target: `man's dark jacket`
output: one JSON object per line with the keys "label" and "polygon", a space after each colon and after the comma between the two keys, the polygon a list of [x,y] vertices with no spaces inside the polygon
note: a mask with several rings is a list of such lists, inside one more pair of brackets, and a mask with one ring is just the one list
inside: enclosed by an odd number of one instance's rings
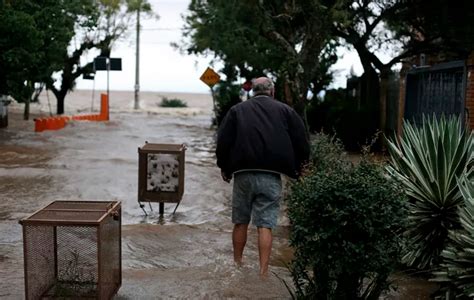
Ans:
{"label": "man's dark jacket", "polygon": [[217,164],[227,176],[239,170],[252,169],[258,169],[279,172],[295,178],[299,175],[302,165],[309,159],[309,146],[303,122],[299,115],[287,105],[275,100],[269,96],[259,95],[232,107],[221,124],[218,132],[216,153],[217,157]]}

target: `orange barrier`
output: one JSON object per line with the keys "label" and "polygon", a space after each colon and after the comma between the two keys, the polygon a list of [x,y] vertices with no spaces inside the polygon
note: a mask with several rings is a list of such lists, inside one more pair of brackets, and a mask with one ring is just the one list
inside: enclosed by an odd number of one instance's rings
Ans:
{"label": "orange barrier", "polygon": [[109,121],[109,107],[108,98],[107,94],[101,94],[101,107],[100,114],[81,115],[65,116],[51,117],[34,119],[35,123],[35,132],[41,132],[45,130],[58,130],[63,128],[66,126],[67,122],[72,120],[77,121],[87,120],[92,121]]}
{"label": "orange barrier", "polygon": [[108,95],[106,94],[101,94],[101,106],[100,115],[102,120],[104,121],[108,121],[109,119],[109,102]]}
{"label": "orange barrier", "polygon": [[46,121],[45,130],[55,130],[55,122],[54,118],[47,118]]}
{"label": "orange barrier", "polygon": [[57,121],[58,129],[61,129],[65,127],[66,125],[66,118],[62,117],[58,117],[60,118],[57,118]]}
{"label": "orange barrier", "polygon": [[46,128],[46,120],[41,118],[37,119],[35,119],[35,132],[41,132],[45,130]]}

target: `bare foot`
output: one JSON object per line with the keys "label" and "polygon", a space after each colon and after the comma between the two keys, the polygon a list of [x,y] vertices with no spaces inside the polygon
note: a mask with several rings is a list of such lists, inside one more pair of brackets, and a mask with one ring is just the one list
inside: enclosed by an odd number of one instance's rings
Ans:
{"label": "bare foot", "polygon": [[243,264],[242,260],[237,261],[239,260],[234,260],[234,262],[237,268],[241,268],[243,265]]}
{"label": "bare foot", "polygon": [[259,274],[260,279],[265,280],[267,280],[269,277],[268,270],[263,271],[261,270]]}

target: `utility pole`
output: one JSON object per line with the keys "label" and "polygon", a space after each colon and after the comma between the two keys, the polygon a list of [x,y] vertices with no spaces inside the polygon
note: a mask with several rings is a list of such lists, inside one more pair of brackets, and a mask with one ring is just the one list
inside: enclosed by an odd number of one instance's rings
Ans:
{"label": "utility pole", "polygon": [[135,94],[134,109],[139,109],[139,60],[140,54],[139,50],[140,38],[140,13],[141,5],[139,5],[137,9],[137,15],[136,36],[136,66],[135,87]]}

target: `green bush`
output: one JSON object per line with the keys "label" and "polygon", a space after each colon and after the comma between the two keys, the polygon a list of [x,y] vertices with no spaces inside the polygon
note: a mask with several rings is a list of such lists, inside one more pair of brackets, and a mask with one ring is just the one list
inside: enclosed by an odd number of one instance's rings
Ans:
{"label": "green bush", "polygon": [[463,200],[456,180],[472,170],[474,159],[474,141],[471,133],[464,130],[460,119],[456,117],[445,118],[445,117],[438,118],[434,117],[423,117],[422,125],[418,127],[414,124],[407,122],[404,125],[401,141],[395,139],[388,141],[387,145],[391,158],[388,170],[391,176],[401,181],[409,198],[409,222],[406,232],[409,244],[403,260],[407,265],[422,269],[430,269],[438,267],[441,260],[440,254],[446,248],[449,230],[460,229],[458,209]]}
{"label": "green bush", "polygon": [[334,164],[338,164],[346,159],[344,149],[344,147],[340,141],[333,136],[328,135],[323,133],[318,133],[311,137],[311,146],[310,159],[312,167],[320,170],[324,170],[330,168]]}
{"label": "green bush", "polygon": [[406,219],[406,199],[398,184],[386,176],[380,166],[365,159],[358,165],[354,165],[341,158],[341,146],[330,142],[330,138],[319,135],[313,145],[313,158],[321,156],[316,149],[332,149],[326,154],[330,163],[314,162],[314,167],[303,177],[292,186],[288,202],[288,214],[291,222],[290,245],[294,248],[295,256],[290,268],[296,289],[296,297],[314,299],[376,299],[389,286],[387,279],[398,263],[401,253],[403,241],[401,237],[401,229]]}
{"label": "green bush", "polygon": [[215,100],[215,119],[213,120],[213,124],[219,126],[228,112],[232,106],[241,102],[240,93],[241,89],[240,85],[236,85],[225,81],[221,81],[217,86],[214,94]]}
{"label": "green bush", "polygon": [[187,107],[187,103],[184,101],[180,99],[176,98],[168,99],[167,97],[163,97],[161,103],[158,105],[161,107]]}

